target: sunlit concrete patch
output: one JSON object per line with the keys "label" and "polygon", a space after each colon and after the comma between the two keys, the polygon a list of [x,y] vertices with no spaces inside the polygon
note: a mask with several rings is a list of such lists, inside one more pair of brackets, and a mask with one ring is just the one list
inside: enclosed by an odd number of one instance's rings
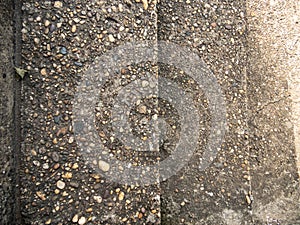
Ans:
{"label": "sunlit concrete patch", "polygon": [[270,62],[266,66],[275,71],[277,77],[285,77],[288,83],[288,88],[290,95],[290,99],[292,102],[292,117],[291,121],[293,125],[294,133],[295,150],[299,177],[300,175],[300,90],[300,68],[299,64],[300,56],[300,0],[293,1],[291,0],[286,1],[278,0],[270,0],[266,1],[258,0],[248,0],[248,16],[253,20],[260,21],[258,24],[250,23],[250,30],[253,28],[257,41],[263,51],[263,57],[268,58],[266,61]]}
{"label": "sunlit concrete patch", "polygon": [[252,206],[253,218],[256,224],[266,223],[271,224],[299,224],[300,217],[299,191],[300,157],[300,91],[299,46],[300,20],[299,1],[265,0],[247,0],[247,12],[249,25],[250,67],[249,85],[250,93],[250,107],[252,111],[251,132],[253,136],[251,145],[252,153],[251,167],[253,196],[254,198]]}
{"label": "sunlit concrete patch", "polygon": [[[289,87],[293,104],[293,121],[294,127],[295,143],[297,160],[297,164],[299,176],[300,178],[300,63],[299,65],[300,59],[300,26],[296,26],[294,32],[294,37],[292,41],[291,42],[292,45],[288,47],[288,51],[291,55],[292,59],[288,61],[288,64],[291,68],[288,81],[289,81]],[[294,21],[291,21],[295,23],[300,23],[300,7],[298,3],[295,16],[292,17]]]}

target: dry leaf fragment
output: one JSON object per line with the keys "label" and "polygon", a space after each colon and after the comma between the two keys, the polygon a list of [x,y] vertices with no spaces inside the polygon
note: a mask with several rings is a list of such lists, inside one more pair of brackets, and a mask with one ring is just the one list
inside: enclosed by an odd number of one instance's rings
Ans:
{"label": "dry leaf fragment", "polygon": [[15,67],[16,72],[23,80],[24,77],[28,71],[17,67]]}

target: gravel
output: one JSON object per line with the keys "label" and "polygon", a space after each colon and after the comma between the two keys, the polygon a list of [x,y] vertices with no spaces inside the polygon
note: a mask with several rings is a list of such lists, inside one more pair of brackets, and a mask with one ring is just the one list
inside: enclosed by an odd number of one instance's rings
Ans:
{"label": "gravel", "polygon": [[[288,193],[298,193],[292,145],[292,126],[285,126],[290,116],[289,111],[288,93],[284,78],[275,81],[273,71],[268,71],[260,60],[266,60],[260,55],[263,51],[254,39],[249,39],[246,23],[247,18],[246,2],[241,0],[229,1],[152,0],[94,1],[29,1],[23,2],[22,52],[23,66],[28,72],[23,81],[22,94],[22,161],[20,166],[22,214],[26,224],[230,224],[263,224],[265,216],[271,210],[280,211],[280,203],[299,200]],[[96,58],[127,42],[149,40],[154,46],[160,41],[169,41],[189,48],[201,58],[212,72],[220,85],[226,102],[227,133],[215,159],[204,172],[199,169],[208,139],[212,117],[209,105],[209,94],[199,89],[197,82],[175,66],[157,63],[157,54],[153,62],[146,62],[112,69],[103,74],[110,79],[99,89],[99,101],[95,106],[93,118],[98,135],[90,134],[90,127],[85,126],[84,122],[73,124],[74,97],[78,91],[78,86]],[[163,161],[172,154],[184,128],[178,110],[169,102],[154,96],[138,100],[128,113],[131,130],[142,144],[151,138],[151,118],[161,126],[159,145],[149,155],[141,153],[138,144],[133,143],[134,149],[128,140],[121,140],[113,134],[118,130],[122,135],[129,131],[120,126],[114,130],[111,119],[114,100],[118,97],[117,92],[131,83],[139,84],[141,89],[149,87],[157,91],[157,83],[146,79],[157,75],[174,81],[192,96],[194,105],[199,109],[199,138],[196,151],[191,160],[181,171],[166,181],[159,183],[159,171],[144,170],[140,178],[129,174],[114,174],[114,165],[104,157],[108,155],[128,163],[129,167],[146,166]],[[152,185],[126,184],[112,181],[106,177],[132,180],[146,177],[151,172],[157,175],[157,182]],[[97,152],[93,151],[98,146],[93,142],[96,137],[105,145]],[[76,132],[89,135],[89,140],[77,136]],[[11,186],[7,180],[2,186],[5,190]],[[292,203],[291,211],[297,211],[297,206]],[[271,69],[276,66],[266,59]],[[81,107],[80,112],[86,112],[88,107]],[[90,100],[86,97],[82,102],[87,104]],[[85,87],[93,86],[88,80]],[[263,199],[257,205],[256,198]],[[128,100],[123,94],[120,99]]]}
{"label": "gravel", "polygon": [[[81,78],[95,58],[119,45],[129,41],[146,40],[156,41],[156,7],[155,2],[144,1],[139,2],[129,1],[91,1],[87,2],[73,1],[45,1],[39,2],[30,0],[23,3],[23,23],[22,34],[23,48],[22,52],[24,69],[28,70],[28,76],[24,79],[22,95],[22,116],[23,120],[22,129],[24,141],[22,146],[22,153],[24,160],[21,164],[21,178],[22,213],[27,224],[69,224],[73,223],[84,224],[145,224],[149,215],[152,224],[160,224],[160,202],[155,199],[159,190],[158,184],[144,187],[137,185],[121,185],[106,179],[103,173],[110,173],[110,163],[101,159],[88,161],[77,143],[72,122],[72,105],[77,86]],[[134,77],[138,78],[147,73],[157,74],[155,66],[147,63],[126,68],[122,80],[124,85]],[[104,132],[104,138],[108,137],[112,153],[117,146],[109,132]],[[104,103],[105,107],[111,102],[108,97]],[[105,91],[110,94],[110,89],[115,88],[107,86]],[[31,155],[33,149],[37,154]],[[139,212],[144,215],[139,218]],[[114,76],[119,74],[110,74]]]}

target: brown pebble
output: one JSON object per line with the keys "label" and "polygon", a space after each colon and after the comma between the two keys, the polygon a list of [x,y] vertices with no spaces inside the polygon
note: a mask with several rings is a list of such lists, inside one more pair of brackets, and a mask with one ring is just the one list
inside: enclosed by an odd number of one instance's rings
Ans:
{"label": "brown pebble", "polygon": [[59,162],[58,164],[57,162],[53,167],[55,170],[59,168],[60,166]]}
{"label": "brown pebble", "polygon": [[214,29],[217,25],[217,23],[213,22],[212,24],[211,22],[211,25]]}
{"label": "brown pebble", "polygon": [[46,68],[42,68],[40,72],[42,76],[43,74],[43,76],[47,75],[47,71]]}
{"label": "brown pebble", "polygon": [[89,208],[85,210],[87,211],[85,212],[89,213],[93,211],[93,209],[91,208]]}

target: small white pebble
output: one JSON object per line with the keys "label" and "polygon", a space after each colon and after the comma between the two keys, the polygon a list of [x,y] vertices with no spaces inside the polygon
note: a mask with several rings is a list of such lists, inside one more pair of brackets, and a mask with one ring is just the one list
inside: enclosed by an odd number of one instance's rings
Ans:
{"label": "small white pebble", "polygon": [[65,183],[63,181],[59,180],[59,182],[58,180],[56,184],[59,189],[64,189],[65,187]]}
{"label": "small white pebble", "polygon": [[108,38],[110,42],[115,42],[115,39],[112,34],[109,34]]}
{"label": "small white pebble", "polygon": [[79,225],[82,225],[86,223],[86,218],[85,217],[81,217],[78,222]]}
{"label": "small white pebble", "polygon": [[77,214],[72,218],[72,222],[74,223],[77,223],[79,218]]}
{"label": "small white pebble", "polygon": [[54,7],[57,8],[61,8],[63,5],[64,4],[60,1],[55,1],[54,3]]}

